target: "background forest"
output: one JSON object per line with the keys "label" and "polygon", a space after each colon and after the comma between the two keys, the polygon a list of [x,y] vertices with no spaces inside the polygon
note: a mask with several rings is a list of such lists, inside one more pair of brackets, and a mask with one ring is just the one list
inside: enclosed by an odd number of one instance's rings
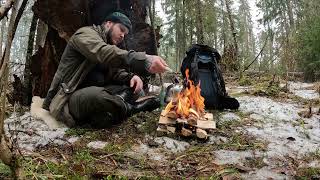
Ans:
{"label": "background forest", "polygon": [[314,81],[319,78],[320,48],[320,18],[319,13],[320,1],[314,0],[259,0],[250,2],[249,0],[239,0],[235,1],[227,0],[195,0],[191,1],[183,0],[161,0],[161,6],[166,14],[166,18],[157,16],[156,21],[158,25],[163,25],[162,32],[163,37],[161,41],[160,52],[170,63],[172,67],[178,68],[181,61],[185,55],[185,52],[192,43],[204,43],[209,45],[218,49],[223,56],[222,64],[225,69],[229,71],[245,71],[251,63],[250,70],[263,71],[274,74],[284,75],[288,72],[304,72],[306,81]]}

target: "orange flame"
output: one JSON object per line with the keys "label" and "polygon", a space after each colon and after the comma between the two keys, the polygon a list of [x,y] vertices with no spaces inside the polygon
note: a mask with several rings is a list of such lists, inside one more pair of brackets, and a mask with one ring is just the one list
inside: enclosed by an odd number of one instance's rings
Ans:
{"label": "orange flame", "polygon": [[186,72],[185,72],[188,85],[185,89],[183,89],[180,93],[169,102],[165,109],[166,114],[167,113],[171,111],[175,111],[178,116],[179,117],[188,118],[190,114],[194,114],[198,119],[200,116],[204,111],[205,106],[204,103],[204,99],[201,95],[200,82],[196,87],[194,84],[189,78],[189,69],[186,69]]}

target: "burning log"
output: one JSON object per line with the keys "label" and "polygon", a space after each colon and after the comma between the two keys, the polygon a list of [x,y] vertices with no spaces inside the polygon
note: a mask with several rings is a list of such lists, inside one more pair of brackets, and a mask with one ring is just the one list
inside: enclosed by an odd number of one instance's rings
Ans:
{"label": "burning log", "polygon": [[166,126],[163,128],[158,128],[158,132],[163,132],[172,133],[176,132],[186,137],[191,136],[194,132],[198,138],[205,139],[208,137],[206,130],[215,129],[216,127],[215,121],[213,121],[213,114],[205,112],[204,105],[204,99],[200,93],[200,85],[195,85],[190,79],[189,81],[188,68],[186,71],[186,75],[188,86],[185,88],[173,98],[162,112],[159,119],[159,127]]}

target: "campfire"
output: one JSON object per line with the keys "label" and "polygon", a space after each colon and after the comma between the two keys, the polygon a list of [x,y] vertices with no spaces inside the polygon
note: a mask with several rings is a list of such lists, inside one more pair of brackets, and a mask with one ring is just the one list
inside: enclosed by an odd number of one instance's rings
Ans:
{"label": "campfire", "polygon": [[190,136],[195,133],[197,137],[204,139],[207,138],[207,134],[206,130],[215,129],[215,123],[213,120],[213,114],[205,112],[204,98],[201,95],[200,83],[196,86],[189,78],[189,71],[187,68],[186,73],[186,77],[187,85],[182,91],[175,95],[162,112],[159,120],[159,124],[158,131],[162,132],[171,133],[176,133],[180,134],[184,136]]}

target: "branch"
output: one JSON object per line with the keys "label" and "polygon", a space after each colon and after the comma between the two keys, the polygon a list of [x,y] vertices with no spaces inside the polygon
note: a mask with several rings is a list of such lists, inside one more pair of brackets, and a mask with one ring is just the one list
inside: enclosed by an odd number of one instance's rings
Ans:
{"label": "branch", "polygon": [[3,5],[5,6],[0,7],[0,20],[2,20],[6,15],[7,17],[7,15],[9,11],[12,7],[14,3],[15,0],[7,0],[5,4]]}
{"label": "branch", "polygon": [[244,69],[242,72],[244,72],[256,61],[263,51],[267,43],[267,41],[269,37],[268,35],[265,40],[264,44],[260,51],[253,61],[245,68]]}

